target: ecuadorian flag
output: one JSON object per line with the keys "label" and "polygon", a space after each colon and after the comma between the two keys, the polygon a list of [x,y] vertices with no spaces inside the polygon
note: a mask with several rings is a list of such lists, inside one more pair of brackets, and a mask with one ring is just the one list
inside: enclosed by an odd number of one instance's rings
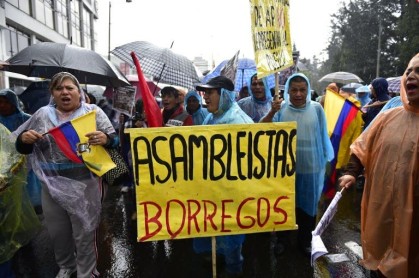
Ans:
{"label": "ecuadorian flag", "polygon": [[350,154],[350,146],[355,139],[361,134],[363,122],[362,117],[362,113],[358,107],[354,103],[334,92],[327,89],[325,97],[324,109],[327,123],[328,133],[333,146],[335,157],[331,162],[330,176],[325,179],[325,185],[323,191],[327,197],[332,198],[335,194],[335,186],[337,175],[336,170],[346,166],[349,160]]}
{"label": "ecuadorian flag", "polygon": [[49,134],[53,137],[61,151],[63,152],[66,157],[75,163],[83,163],[94,173],[99,176],[101,176],[110,170],[116,167],[115,163],[112,160],[108,153],[103,146],[97,145],[89,145],[90,150],[83,152],[80,155],[77,151],[78,144],[88,143],[88,139],[85,134],[96,130],[96,111],[94,110],[84,115],[64,123],[48,131]]}

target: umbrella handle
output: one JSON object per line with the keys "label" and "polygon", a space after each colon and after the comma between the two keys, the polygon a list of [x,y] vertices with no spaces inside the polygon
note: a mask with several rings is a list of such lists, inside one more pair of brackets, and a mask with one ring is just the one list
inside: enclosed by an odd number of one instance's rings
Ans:
{"label": "umbrella handle", "polygon": [[274,98],[272,99],[277,100],[279,99],[279,77],[278,72],[275,72],[274,77],[275,75],[275,89]]}

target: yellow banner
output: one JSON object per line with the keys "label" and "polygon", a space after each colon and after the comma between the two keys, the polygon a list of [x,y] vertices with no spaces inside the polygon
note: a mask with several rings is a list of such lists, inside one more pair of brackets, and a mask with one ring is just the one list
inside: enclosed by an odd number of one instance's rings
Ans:
{"label": "yellow banner", "polygon": [[292,46],[290,34],[289,17],[289,0],[250,0],[251,10],[251,21],[252,33],[258,78],[261,78],[285,69],[293,65]]}
{"label": "yellow banner", "polygon": [[129,129],[136,190],[138,241],[148,241],[168,239],[225,235],[296,229],[295,209],[296,131],[296,122],[286,123],[267,123],[239,125],[222,125],[143,129]]}

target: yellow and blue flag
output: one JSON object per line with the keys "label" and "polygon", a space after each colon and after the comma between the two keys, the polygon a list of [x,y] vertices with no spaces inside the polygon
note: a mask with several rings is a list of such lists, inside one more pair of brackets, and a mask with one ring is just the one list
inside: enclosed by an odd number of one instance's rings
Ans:
{"label": "yellow and blue flag", "polygon": [[61,151],[63,152],[66,157],[75,163],[83,163],[94,173],[99,176],[101,176],[110,170],[116,167],[110,156],[103,146],[97,145],[88,145],[87,151],[82,152],[78,152],[78,144],[88,144],[88,139],[85,134],[96,130],[96,111],[94,110],[84,115],[62,124],[48,131],[49,134],[53,137]]}
{"label": "yellow and blue flag", "polygon": [[328,133],[333,146],[335,157],[331,162],[331,173],[325,180],[324,192],[326,196],[332,198],[335,194],[336,173],[336,169],[340,169],[348,163],[350,155],[350,146],[355,139],[361,134],[363,122],[362,117],[362,113],[359,108],[354,103],[331,90],[326,90],[324,108],[327,124]]}

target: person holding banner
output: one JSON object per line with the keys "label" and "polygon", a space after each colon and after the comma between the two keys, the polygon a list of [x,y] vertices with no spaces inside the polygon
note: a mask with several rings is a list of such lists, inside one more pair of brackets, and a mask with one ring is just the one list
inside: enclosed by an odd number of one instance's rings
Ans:
{"label": "person holding banner", "polygon": [[400,94],[402,106],[393,108],[379,114],[370,125],[357,139],[351,146],[351,156],[346,172],[339,180],[340,186],[348,188],[355,184],[356,178],[361,171],[365,169],[365,182],[361,205],[361,238],[363,253],[362,265],[369,270],[376,270],[379,277],[396,277],[400,278],[417,277],[419,270],[419,111],[419,52],[410,61],[402,77]]}
{"label": "person holding banner", "polygon": [[253,122],[258,122],[264,115],[268,113],[271,107],[272,96],[266,78],[258,79],[257,72],[250,77],[249,82],[250,86],[248,90],[249,92],[249,96],[238,101],[238,104],[243,111],[252,118]]}
{"label": "person holding banner", "polygon": [[170,86],[166,86],[161,90],[161,94],[163,106],[162,117],[163,115],[163,124],[166,126],[188,126],[193,125],[192,116],[188,112],[184,110],[183,103],[183,96],[181,96],[181,92],[175,88]]}
{"label": "person holding banner", "polygon": [[[238,106],[235,100],[234,84],[231,80],[224,76],[218,76],[211,79],[205,84],[196,86],[196,90],[204,92],[204,99],[207,105],[207,108],[210,114],[206,118],[203,123],[203,125],[227,124],[240,124],[253,123],[252,119]],[[241,275],[242,271],[243,258],[241,252],[242,246],[245,236],[243,235],[234,235],[230,236],[220,236],[216,237],[216,246],[217,253],[223,254],[226,262],[226,271],[228,275]],[[198,253],[211,252],[211,242],[210,238],[195,238],[193,243],[194,251]]]}
{"label": "person holding banner", "polygon": [[208,114],[208,113],[207,109],[202,107],[202,99],[200,95],[195,91],[190,91],[186,94],[184,102],[184,106],[186,110],[192,117],[193,121],[193,125],[201,125],[202,123],[205,119]]}
{"label": "person holding banner", "polygon": [[298,242],[300,250],[307,256],[311,256],[311,231],[315,229],[318,203],[320,199],[324,183],[326,163],[334,158],[334,153],[332,145],[328,135],[325,114],[321,105],[317,102],[311,100],[311,93],[309,80],[303,73],[297,73],[290,76],[285,85],[284,102],[282,105],[282,99],[274,100],[271,109],[261,120],[261,122],[282,122],[297,121],[296,180],[296,221],[298,225]]}
{"label": "person holding banner", "polygon": [[[244,259],[244,272],[252,277],[257,274],[260,277],[269,277],[271,270],[271,260],[262,259],[264,253],[269,252],[271,241],[271,232],[265,232],[261,233],[248,234],[243,245],[243,249],[242,251]],[[238,101],[238,104],[243,111],[256,123],[271,109],[271,104],[273,97],[266,78],[258,79],[257,72],[250,77],[248,82],[250,85],[249,90],[249,96]]]}
{"label": "person holding banner", "polygon": [[[91,172],[85,163],[76,163],[59,147],[58,143],[50,133],[53,128],[60,127],[65,123],[71,123],[74,119],[92,112],[93,120],[97,130],[93,130],[86,134],[77,134],[78,137],[84,136],[91,148],[98,145],[110,148],[116,147],[119,141],[112,124],[105,113],[97,105],[85,103],[85,96],[76,77],[67,72],[60,72],[53,76],[50,85],[51,98],[49,105],[41,108],[13,133],[16,137],[16,149],[23,154],[30,154],[28,157],[32,167],[42,184],[42,206],[46,224],[54,249],[56,261],[60,269],[56,277],[69,277],[77,271],[77,277],[98,277],[99,273],[96,268],[97,263],[96,230],[100,222],[101,204],[103,189],[98,177]],[[94,164],[103,168],[100,160],[104,160],[103,156]],[[67,136],[63,136],[62,141],[66,140]]]}

